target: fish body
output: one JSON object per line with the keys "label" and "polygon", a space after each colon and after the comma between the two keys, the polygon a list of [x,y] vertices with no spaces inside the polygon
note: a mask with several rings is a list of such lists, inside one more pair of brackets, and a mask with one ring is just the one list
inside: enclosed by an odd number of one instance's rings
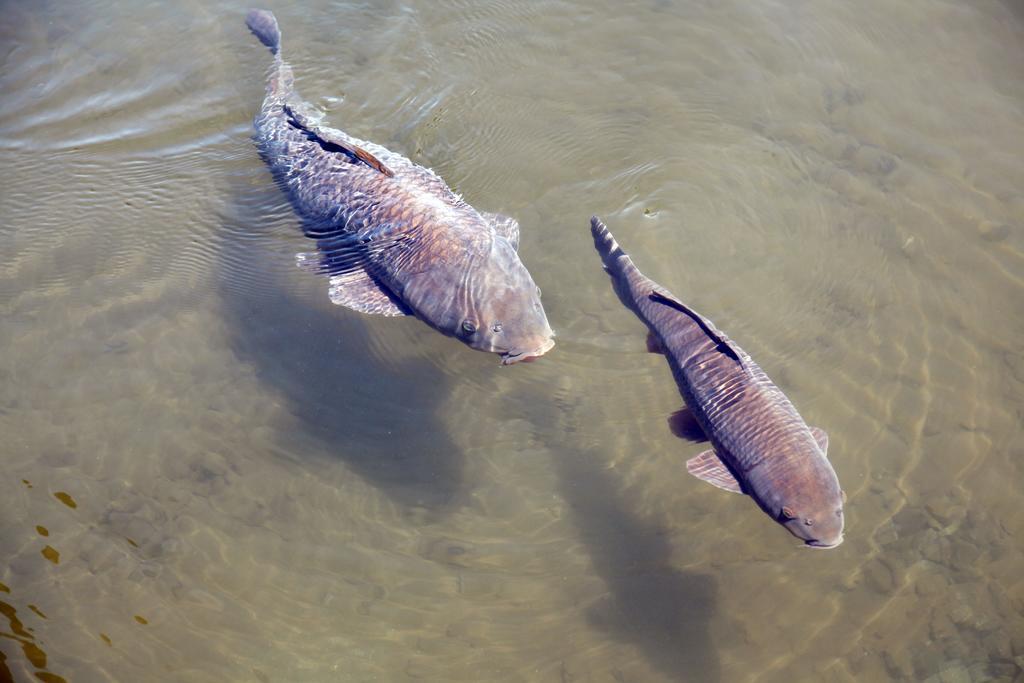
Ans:
{"label": "fish body", "polygon": [[501,354],[503,365],[538,357],[554,347],[553,334],[540,301],[540,291],[517,254],[519,235],[518,223],[508,216],[477,211],[449,189],[439,176],[393,151],[321,124],[322,115],[296,95],[292,68],[281,58],[281,37],[275,16],[267,10],[250,10],[245,23],[275,57],[264,101],[255,119],[255,140],[262,156],[303,221],[306,234],[317,241],[318,251],[298,256],[299,266],[329,276],[329,296],[334,303],[365,313],[389,316],[414,315],[434,328],[477,349]]}
{"label": "fish body", "polygon": [[653,349],[664,353],[688,410],[713,448],[687,461],[688,472],[723,489],[750,495],[762,510],[810,547],[829,548],[839,545],[843,538],[843,494],[833,467],[826,456],[828,440],[824,430],[809,428],[790,401],[746,352],[705,318],[688,307],[664,287],[643,275],[598,218],[591,218],[593,239],[620,299],[649,327]]}

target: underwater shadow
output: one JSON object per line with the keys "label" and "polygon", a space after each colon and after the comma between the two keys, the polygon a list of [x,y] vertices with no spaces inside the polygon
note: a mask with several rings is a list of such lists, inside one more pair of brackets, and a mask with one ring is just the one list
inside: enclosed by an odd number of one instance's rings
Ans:
{"label": "underwater shadow", "polygon": [[1003,0],[1003,2],[1017,19],[1024,22],[1024,0]]}
{"label": "underwater shadow", "polygon": [[[561,494],[571,509],[572,518],[588,551],[595,570],[608,586],[610,595],[591,608],[588,617],[591,623],[612,635],[617,640],[635,645],[651,666],[673,680],[716,681],[720,679],[720,665],[707,627],[715,613],[716,583],[712,576],[681,570],[673,566],[667,531],[654,519],[640,517],[629,509],[613,476],[590,452],[572,446],[560,449],[554,458]],[[562,432],[573,442],[573,429],[562,426]]]}
{"label": "underwater shadow", "polygon": [[[259,228],[284,200],[267,199],[270,178],[262,188],[240,190],[222,220],[223,243],[220,247],[220,299],[229,331],[230,344],[238,360],[253,365],[260,380],[280,395],[306,436],[312,436],[362,478],[405,508],[424,508],[431,514],[443,513],[459,505],[464,491],[464,455],[452,440],[438,412],[447,394],[449,379],[438,366],[419,359],[382,358],[374,353],[371,327],[363,315],[328,303],[326,278],[322,278],[322,302],[312,302],[308,291],[288,286],[285,268],[294,268],[293,254],[282,254],[282,228]],[[411,322],[390,318],[384,324],[402,325]],[[301,458],[303,446],[299,443],[293,456]],[[289,229],[299,230],[297,219]],[[316,281],[318,275],[301,274]],[[235,250],[245,250],[241,258]]]}

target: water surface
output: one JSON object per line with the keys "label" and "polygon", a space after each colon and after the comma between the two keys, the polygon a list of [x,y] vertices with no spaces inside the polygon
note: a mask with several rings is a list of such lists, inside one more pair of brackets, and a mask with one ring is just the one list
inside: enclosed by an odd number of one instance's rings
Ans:
{"label": "water surface", "polygon": [[[1024,79],[1024,10],[1018,2],[522,2],[293,3],[274,6],[301,92],[337,126],[431,166],[478,208],[519,217],[522,256],[540,287],[560,344],[538,363],[505,368],[412,320],[366,318],[330,304],[324,282],[295,268],[292,254],[312,248],[248,138],[270,58],[244,27],[241,3],[125,3],[7,3],[0,21],[0,464],[0,679],[90,681],[567,681],[1020,680],[1024,649]],[[663,359],[645,353],[642,326],[616,301],[589,240],[588,217],[599,213],[642,268],[733,336],[831,439],[830,457],[848,494],[846,543],[832,552],[807,552],[749,503],[686,476],[684,462],[703,448],[673,438],[664,421],[681,403]]]}

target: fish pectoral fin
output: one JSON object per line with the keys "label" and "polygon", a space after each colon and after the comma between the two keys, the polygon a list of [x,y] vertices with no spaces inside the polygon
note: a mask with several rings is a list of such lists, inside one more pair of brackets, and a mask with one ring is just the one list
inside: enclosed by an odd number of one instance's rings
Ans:
{"label": "fish pectoral fin", "polygon": [[297,267],[307,272],[318,274],[325,274],[329,271],[323,261],[322,255],[318,252],[304,252],[295,254],[296,264]]}
{"label": "fish pectoral fin", "polygon": [[673,435],[679,438],[697,443],[708,441],[708,437],[694,415],[688,408],[684,406],[670,415],[668,419],[669,427]]}
{"label": "fish pectoral fin", "polygon": [[829,438],[826,432],[820,428],[814,427],[810,427],[811,432],[817,442],[823,453],[827,456],[829,442]]}
{"label": "fish pectoral fin", "polygon": [[649,353],[660,354],[665,354],[665,349],[661,342],[654,332],[649,329],[646,338],[646,348]]}
{"label": "fish pectoral fin", "polygon": [[332,303],[363,313],[380,315],[392,317],[412,314],[409,310],[387,287],[377,281],[364,270],[359,269],[330,277],[329,295]]}
{"label": "fish pectoral fin", "polygon": [[497,213],[485,212],[480,212],[481,215],[488,224],[492,226],[498,235],[505,237],[511,244],[514,249],[518,251],[520,231],[518,222],[512,217]]}
{"label": "fish pectoral fin", "polygon": [[306,234],[317,241],[319,252],[300,253],[296,257],[297,265],[304,270],[329,275],[340,275],[356,271],[371,269],[370,265],[390,250],[397,249],[396,254],[401,251],[402,246],[408,246],[415,242],[415,237],[411,232],[400,229],[394,229],[391,225],[382,224],[369,231],[354,233],[337,230],[320,232],[314,229],[307,229]]}
{"label": "fish pectoral fin", "polygon": [[714,450],[708,450],[688,460],[686,464],[687,470],[690,474],[719,488],[736,493],[743,493],[742,487]]}
{"label": "fish pectoral fin", "polygon": [[353,143],[339,131],[319,124],[301,105],[289,103],[284,105],[284,109],[289,116],[289,123],[295,127],[301,129],[317,140],[329,151],[339,151],[344,153],[355,161],[361,162],[368,166],[389,177],[394,177],[394,172],[368,151]]}
{"label": "fish pectoral fin", "polygon": [[329,295],[332,302],[363,313],[390,316],[412,315],[407,307],[389,289],[370,274],[367,269],[370,264],[370,257],[396,245],[399,240],[397,236],[391,235],[376,242],[368,238],[362,239],[349,235],[342,235],[335,238],[323,238],[319,240],[320,251],[296,254],[296,266],[305,271],[329,276]]}

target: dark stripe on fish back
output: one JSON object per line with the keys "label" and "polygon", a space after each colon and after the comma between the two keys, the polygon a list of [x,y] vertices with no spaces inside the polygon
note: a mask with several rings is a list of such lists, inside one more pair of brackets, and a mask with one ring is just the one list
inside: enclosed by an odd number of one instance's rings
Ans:
{"label": "dark stripe on fish back", "polygon": [[667,290],[642,274],[602,222],[595,217],[591,222],[595,245],[622,301],[636,313],[660,339],[683,397],[714,445],[724,447],[742,472],[762,465],[768,453],[788,450],[788,441],[795,439],[799,442],[807,429],[791,403],[747,354],[708,320],[681,302]]}
{"label": "dark stripe on fish back", "polygon": [[693,320],[708,337],[716,342],[718,350],[742,365],[743,362],[738,353],[732,346],[730,341],[701,316],[681,302],[670,296],[658,291],[654,291],[649,296],[650,300],[666,305],[683,313]]}

